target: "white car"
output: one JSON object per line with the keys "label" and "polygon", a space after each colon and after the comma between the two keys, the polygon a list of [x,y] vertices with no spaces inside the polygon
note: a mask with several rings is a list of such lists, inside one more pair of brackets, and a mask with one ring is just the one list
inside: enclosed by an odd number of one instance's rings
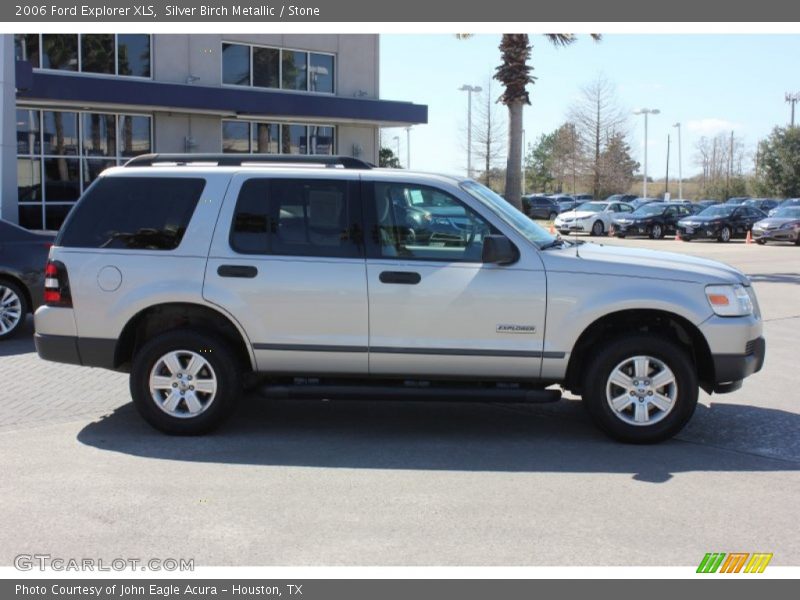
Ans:
{"label": "white car", "polygon": [[633,212],[633,207],[623,202],[592,201],[581,204],[572,210],[561,213],[554,221],[554,227],[563,235],[576,232],[585,232],[597,236],[606,234],[611,226],[613,219],[619,215]]}

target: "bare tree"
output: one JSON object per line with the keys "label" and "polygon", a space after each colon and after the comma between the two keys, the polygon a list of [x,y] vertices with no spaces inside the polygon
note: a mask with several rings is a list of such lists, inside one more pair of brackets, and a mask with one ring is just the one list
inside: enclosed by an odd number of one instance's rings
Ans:
{"label": "bare tree", "polygon": [[617,97],[614,84],[604,77],[600,76],[595,80],[581,89],[580,97],[573,103],[568,113],[569,120],[575,124],[576,130],[587,152],[587,169],[591,176],[591,185],[596,198],[600,193],[603,179],[610,167],[605,159],[608,155],[605,151],[610,141],[621,134],[623,139],[627,136],[627,112],[622,107]]}
{"label": "bare tree", "polygon": [[695,163],[702,168],[702,195],[719,198],[737,193],[741,190],[748,157],[743,139],[735,136],[734,132],[720,133],[710,138],[706,136],[701,137],[695,144]]}
{"label": "bare tree", "polygon": [[477,159],[478,164],[482,164],[483,170],[480,176],[481,182],[488,186],[491,182],[492,174],[505,157],[506,146],[505,141],[507,129],[503,115],[493,95],[491,80],[485,86],[478,97],[473,116],[472,130],[473,154]]}

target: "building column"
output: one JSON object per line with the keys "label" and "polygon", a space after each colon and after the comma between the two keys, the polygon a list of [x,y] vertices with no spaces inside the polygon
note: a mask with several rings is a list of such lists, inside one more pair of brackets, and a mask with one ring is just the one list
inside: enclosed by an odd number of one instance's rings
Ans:
{"label": "building column", "polygon": [[0,39],[0,218],[16,223],[18,222],[18,213],[16,120],[15,60],[12,34],[1,34]]}

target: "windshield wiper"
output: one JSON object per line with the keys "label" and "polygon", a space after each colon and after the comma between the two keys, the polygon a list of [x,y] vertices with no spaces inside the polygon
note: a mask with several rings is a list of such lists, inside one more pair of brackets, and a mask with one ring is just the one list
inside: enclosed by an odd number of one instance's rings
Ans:
{"label": "windshield wiper", "polygon": [[568,243],[570,243],[561,238],[557,238],[539,247],[542,250],[546,250],[551,248],[560,247]]}

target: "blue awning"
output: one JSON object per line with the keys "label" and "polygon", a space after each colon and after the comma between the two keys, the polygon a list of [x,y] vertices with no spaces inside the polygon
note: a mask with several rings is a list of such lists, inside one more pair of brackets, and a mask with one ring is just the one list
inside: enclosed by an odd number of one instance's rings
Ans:
{"label": "blue awning", "polygon": [[351,121],[385,125],[407,125],[427,123],[427,106],[404,102],[335,96],[322,94],[289,92],[248,88],[216,87],[161,82],[120,77],[102,77],[77,74],[62,74],[32,70],[28,61],[16,61],[17,101],[30,101],[95,105],[107,105],[134,106],[152,110],[156,109],[215,112],[245,116],[289,119]]}

